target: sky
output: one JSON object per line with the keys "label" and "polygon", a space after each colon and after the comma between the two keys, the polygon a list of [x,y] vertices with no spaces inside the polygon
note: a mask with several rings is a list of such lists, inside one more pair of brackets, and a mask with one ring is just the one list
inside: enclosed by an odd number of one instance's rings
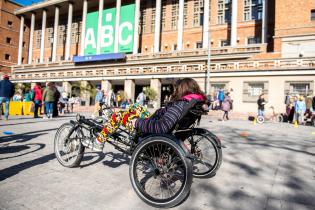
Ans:
{"label": "sky", "polygon": [[24,6],[27,6],[32,4],[35,3],[42,1],[44,0],[12,0]]}

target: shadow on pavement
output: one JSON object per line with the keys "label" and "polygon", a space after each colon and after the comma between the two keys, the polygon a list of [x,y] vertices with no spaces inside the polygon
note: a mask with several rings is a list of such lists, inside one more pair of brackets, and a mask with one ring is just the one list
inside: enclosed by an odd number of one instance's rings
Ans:
{"label": "shadow on pavement", "polygon": [[[218,209],[251,210],[254,205],[258,209],[300,209],[297,207],[304,207],[301,209],[314,209],[315,203],[314,197],[315,189],[312,183],[315,177],[312,162],[315,156],[314,141],[303,141],[303,138],[296,136],[288,136],[288,133],[275,131],[271,133],[257,132],[246,129],[239,129],[227,126],[224,126],[218,129],[214,133],[224,137],[221,142],[228,147],[223,150],[223,154],[222,171],[218,170],[216,177],[206,182],[203,180],[198,183],[196,189],[191,192],[190,199],[190,203],[201,202],[201,198],[200,194],[204,194],[202,201],[205,202],[203,209]],[[219,185],[216,181],[218,177],[223,178],[225,185]],[[249,136],[240,136],[241,132],[248,132]],[[191,209],[188,207],[184,206],[185,210]]]}
{"label": "shadow on pavement", "polygon": [[2,181],[15,175],[25,170],[33,167],[36,166],[47,163],[48,162],[51,160],[55,159],[55,155],[56,154],[52,153],[51,154],[40,157],[36,159],[24,162],[10,167],[5,169],[0,170],[0,181]]}
{"label": "shadow on pavement", "polygon": [[[120,166],[125,164],[128,165],[130,161],[130,159],[128,155],[123,153],[119,153],[107,152],[106,155],[105,160],[103,162],[104,165],[107,166],[114,168],[116,168]],[[109,160],[106,160],[108,156]]]}
{"label": "shadow on pavement", "polygon": [[61,119],[65,119],[69,118],[70,119],[74,118],[74,116],[58,116],[60,117],[56,117],[52,119],[44,119],[40,118],[36,119],[32,118],[19,118],[11,119],[7,122],[10,122],[12,120],[28,120],[33,119],[33,121],[23,122],[19,122],[15,123],[13,122],[9,124],[5,123],[4,124],[0,124],[0,128],[2,126],[12,126],[16,125],[31,124],[46,122],[56,121],[57,120]]}
{"label": "shadow on pavement", "polygon": [[51,129],[41,130],[29,132],[25,133],[12,135],[1,137],[0,138],[0,143],[15,141],[18,141],[20,143],[28,141],[43,135],[44,135],[48,134],[46,132],[50,131],[57,130],[57,128],[55,128]]}
{"label": "shadow on pavement", "polygon": [[[79,167],[82,168],[95,164],[103,160],[105,157],[106,156],[105,153],[101,152],[90,152],[88,153],[84,153],[84,156],[81,163]],[[85,162],[89,162],[86,164],[81,164]],[[95,160],[93,160],[94,158]],[[95,158],[96,156],[96,159]]]}
{"label": "shadow on pavement", "polygon": [[[14,158],[29,154],[37,151],[42,149],[47,145],[43,144],[35,143],[37,144],[28,144],[16,146],[8,146],[0,147],[0,154],[1,154],[20,153],[24,151],[26,152],[24,153],[15,155],[15,156],[6,157],[0,158],[0,160],[2,160]],[[35,147],[35,148],[32,147],[36,146]],[[31,151],[26,151],[29,150]]]}

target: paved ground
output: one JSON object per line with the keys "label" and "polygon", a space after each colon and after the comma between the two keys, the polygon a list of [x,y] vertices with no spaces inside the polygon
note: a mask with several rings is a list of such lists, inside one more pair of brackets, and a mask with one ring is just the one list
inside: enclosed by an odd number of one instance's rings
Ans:
{"label": "paved ground", "polygon": [[[226,147],[223,152],[223,163],[215,178],[199,180],[194,178],[190,196],[185,203],[173,209],[194,210],[201,209],[252,210],[269,209],[290,209],[295,210],[314,209],[315,203],[315,134],[315,127],[302,127],[296,128],[288,124],[274,124],[254,125],[249,122],[236,121],[222,122],[212,121],[208,118],[202,120],[202,126],[211,130],[219,136]],[[137,197],[130,184],[128,172],[128,166],[129,158],[114,150],[108,144],[104,153],[86,153],[81,167],[72,169],[62,167],[55,158],[53,151],[53,138],[57,127],[69,120],[69,116],[52,120],[12,119],[6,122],[0,120],[0,209],[23,210],[31,209],[35,210],[50,209],[71,209],[76,210],[85,209],[135,209],[153,209],[145,204]],[[13,131],[13,135],[4,135],[2,131]]]}

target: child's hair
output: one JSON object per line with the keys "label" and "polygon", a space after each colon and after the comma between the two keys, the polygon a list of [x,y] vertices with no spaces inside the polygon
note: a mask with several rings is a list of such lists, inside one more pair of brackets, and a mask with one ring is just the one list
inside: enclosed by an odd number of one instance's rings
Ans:
{"label": "child's hair", "polygon": [[172,96],[171,97],[172,101],[174,101],[182,99],[185,95],[192,94],[199,94],[206,98],[204,94],[200,89],[199,85],[198,84],[194,79],[190,78],[185,78],[177,81],[175,86],[175,90]]}

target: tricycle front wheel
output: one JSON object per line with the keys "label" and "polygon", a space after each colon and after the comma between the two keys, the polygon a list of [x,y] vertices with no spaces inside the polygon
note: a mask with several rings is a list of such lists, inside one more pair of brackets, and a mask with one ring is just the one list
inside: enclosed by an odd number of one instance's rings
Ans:
{"label": "tricycle front wheel", "polygon": [[70,123],[65,123],[57,130],[54,141],[54,150],[56,157],[60,164],[66,167],[70,168],[79,166],[82,160],[84,153],[84,151],[85,147],[81,144],[81,140],[80,140],[83,136],[82,132],[79,128],[74,125]]}

